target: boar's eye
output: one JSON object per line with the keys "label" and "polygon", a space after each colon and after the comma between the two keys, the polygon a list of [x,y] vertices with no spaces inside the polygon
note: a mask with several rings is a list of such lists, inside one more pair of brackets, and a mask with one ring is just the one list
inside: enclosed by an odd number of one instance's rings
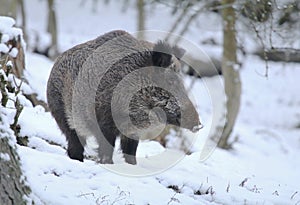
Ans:
{"label": "boar's eye", "polygon": [[176,63],[173,62],[170,66],[171,69],[175,71],[176,71]]}
{"label": "boar's eye", "polygon": [[180,66],[178,61],[176,57],[174,56],[172,56],[172,62],[169,67],[170,69],[178,73],[180,71],[179,66]]}

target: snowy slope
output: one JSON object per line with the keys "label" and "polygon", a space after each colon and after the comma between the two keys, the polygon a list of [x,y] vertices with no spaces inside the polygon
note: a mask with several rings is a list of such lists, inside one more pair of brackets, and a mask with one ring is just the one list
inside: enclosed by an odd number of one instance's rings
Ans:
{"label": "snowy slope", "polygon": [[[300,101],[298,76],[300,76],[299,64],[270,62],[269,79],[261,77],[260,73],[264,73],[265,65],[259,58],[249,55],[243,59],[243,66],[241,73],[243,88],[241,111],[232,140],[236,137],[237,142],[233,144],[233,150],[227,151],[216,149],[206,161],[200,161],[200,155],[205,138],[209,132],[213,109],[208,88],[214,92],[214,86],[220,82],[220,77],[208,78],[196,82],[192,90],[202,121],[206,127],[197,134],[192,154],[170,164],[170,157],[182,156],[181,152],[174,150],[167,150],[154,142],[143,142],[138,149],[138,166],[125,164],[117,148],[115,155],[116,165],[100,165],[91,159],[87,159],[82,163],[69,159],[66,154],[66,142],[52,117],[40,107],[33,108],[24,100],[25,107],[20,118],[21,136],[29,136],[29,147],[18,147],[24,173],[33,192],[32,197],[37,204],[57,205],[70,204],[188,204],[283,204],[300,205],[300,165],[299,161],[300,149]],[[136,13],[129,7],[127,12],[120,13],[121,7],[118,3],[110,2],[107,7],[100,4],[93,7],[92,1],[72,1],[57,1],[59,32],[59,49],[64,50],[113,29],[122,29],[135,32],[135,21]],[[27,67],[25,76],[30,83],[30,89],[37,93],[39,99],[45,100],[46,82],[53,63],[45,58],[28,52],[26,56]],[[45,32],[46,13],[42,10],[46,7],[46,1],[26,0],[26,9],[29,10],[33,6],[41,8],[35,12],[27,12],[29,32]],[[196,43],[212,35],[221,38],[220,26],[213,15],[211,21],[202,21],[199,28],[210,28],[201,35],[192,28],[187,34],[188,39]],[[147,28],[158,30],[168,30],[173,19],[165,18],[169,10],[164,5],[151,12]],[[202,46],[204,51],[217,56],[221,55],[221,49]],[[5,110],[10,124],[12,110]],[[145,156],[158,156],[149,163]],[[161,153],[166,153],[165,157],[161,157]],[[186,79],[187,84],[192,79]],[[94,8],[96,12],[90,12]]]}
{"label": "snowy slope", "polygon": [[[173,167],[160,173],[144,177],[133,177],[142,171],[152,168],[140,159],[137,166],[125,164],[119,159],[116,165],[100,165],[88,159],[83,163],[71,160],[66,156],[65,151],[61,146],[49,144],[45,141],[52,141],[64,147],[65,142],[49,113],[45,113],[39,108],[31,108],[27,107],[21,117],[21,132],[31,137],[29,147],[19,147],[24,171],[29,183],[33,189],[33,193],[44,203],[49,204],[149,204],[267,204],[297,204],[300,199],[299,191],[300,165],[297,160],[300,150],[299,129],[294,128],[299,112],[296,107],[300,102],[292,85],[299,75],[296,63],[283,70],[280,63],[273,63],[270,79],[263,79],[251,68],[254,64],[258,67],[265,65],[258,58],[249,56],[245,64],[245,69],[241,72],[243,80],[243,105],[239,121],[233,135],[239,138],[231,152],[216,149],[207,161],[199,162],[200,153],[196,151],[191,155],[186,157]],[[152,155],[162,152],[163,148],[156,143],[145,142],[138,149],[140,156],[152,152]],[[290,81],[290,87],[282,88],[283,74]],[[165,164],[169,157],[156,159],[158,163]],[[39,57],[30,53],[27,58],[38,59]],[[279,110],[270,117],[268,113],[274,111],[275,107]],[[209,109],[209,104],[198,104],[199,107],[203,106]],[[282,95],[278,95],[278,90],[282,90]],[[123,176],[124,172],[133,176]],[[269,106],[261,108],[266,102]],[[265,95],[255,94],[259,91]],[[292,105],[282,102],[293,102]],[[120,158],[120,154],[116,151],[116,155]],[[119,170],[121,175],[114,173]],[[277,114],[282,119],[278,121]],[[44,60],[46,68],[48,62]],[[268,103],[264,100],[268,97]],[[274,81],[279,83],[270,83]]]}

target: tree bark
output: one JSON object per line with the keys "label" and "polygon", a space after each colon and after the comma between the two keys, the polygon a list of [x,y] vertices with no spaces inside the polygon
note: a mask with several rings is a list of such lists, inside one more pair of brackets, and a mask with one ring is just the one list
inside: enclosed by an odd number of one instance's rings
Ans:
{"label": "tree bark", "polygon": [[[7,54],[2,54],[1,58],[4,59],[0,62],[0,66],[7,72],[8,67],[7,69],[6,62],[11,61],[13,65],[12,67],[12,71],[11,71],[17,78],[22,79],[23,79],[23,71],[25,68],[25,53],[23,48],[21,44],[21,36],[18,36],[18,37],[11,40],[7,42],[7,45],[12,48],[16,48],[18,51],[18,53],[16,57],[12,57],[11,55]],[[24,96],[29,100],[30,100],[33,105],[33,106],[40,105],[44,107],[46,111],[49,111],[48,107],[46,103],[42,101],[37,99],[37,95],[33,93],[34,94],[29,94]],[[0,38],[2,34],[0,32]]]}
{"label": "tree bark", "polygon": [[[25,200],[31,192],[30,188],[25,185],[20,165],[18,153],[16,151],[16,139],[18,131],[18,119],[23,107],[18,100],[17,95],[20,91],[20,88],[13,87],[7,79],[8,75],[12,73],[16,76],[21,78],[25,64],[24,61],[24,52],[21,41],[22,37],[20,36],[15,36],[14,38],[6,43],[11,50],[6,53],[0,53],[0,89],[2,98],[0,108],[0,179],[0,205],[24,205],[29,203]],[[9,97],[9,93],[14,95],[15,99],[13,97],[9,99],[14,101],[16,110],[14,121],[10,128],[8,124],[3,122],[8,122],[7,116],[2,113],[3,108],[6,107]],[[13,48],[18,50],[17,54],[10,55],[10,53]],[[0,39],[3,34],[0,32]],[[9,61],[13,63],[8,64]]]}
{"label": "tree bark", "polygon": [[18,36],[18,37],[11,40],[7,43],[7,44],[11,46],[11,48],[15,48],[19,51],[18,52],[17,56],[13,57],[8,54],[7,53],[9,60],[11,60],[13,64],[13,74],[20,79],[24,78],[23,77],[23,71],[25,68],[25,59],[24,50],[21,44],[21,36]]}
{"label": "tree bark", "polygon": [[11,205],[23,205],[27,204],[23,196],[28,196],[30,192],[30,188],[25,185],[22,177],[22,172],[20,168],[19,157],[16,151],[16,147],[11,144],[8,139],[7,133],[4,133],[1,129],[0,134],[0,142],[1,146],[0,147],[0,204]]}
{"label": "tree bark", "polygon": [[225,115],[225,126],[221,137],[218,143],[218,147],[226,149],[230,148],[228,141],[234,127],[239,110],[240,106],[241,84],[239,72],[237,66],[238,66],[236,52],[237,51],[236,38],[235,22],[236,18],[235,13],[233,6],[234,0],[223,0],[222,3],[224,7],[222,15],[223,17],[223,48],[222,67],[222,71],[224,80],[225,92],[227,99],[226,106],[227,112]]}
{"label": "tree bark", "polygon": [[137,0],[137,5],[136,3],[138,15],[137,18],[137,31],[141,31],[138,33],[138,38],[142,39],[144,36],[143,37],[143,33],[144,32],[140,32],[146,30],[145,29],[145,17],[144,0]]}
{"label": "tree bark", "polygon": [[25,9],[24,0],[18,0],[18,4],[20,8],[21,16],[22,20],[21,23],[21,27],[23,31],[23,38],[25,41],[26,43],[27,41],[26,25],[26,13]]}
{"label": "tree bark", "polygon": [[51,44],[52,44],[49,51],[49,57],[53,59],[55,59],[56,58],[58,54],[57,45],[57,24],[54,5],[54,0],[48,0],[48,27],[47,29],[48,31],[51,35],[52,40]]}
{"label": "tree bark", "polygon": [[1,0],[0,12],[0,16],[8,16],[13,18],[16,19],[17,15],[17,0]]}

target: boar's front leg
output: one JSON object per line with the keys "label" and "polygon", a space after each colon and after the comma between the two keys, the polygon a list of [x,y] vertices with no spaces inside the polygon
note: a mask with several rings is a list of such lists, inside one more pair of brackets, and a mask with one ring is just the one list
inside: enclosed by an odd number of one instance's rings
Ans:
{"label": "boar's front leg", "polygon": [[130,138],[123,135],[121,137],[121,148],[123,152],[125,160],[127,163],[135,165],[137,163],[136,160],[136,152],[139,141],[138,138],[134,137],[130,137]]}

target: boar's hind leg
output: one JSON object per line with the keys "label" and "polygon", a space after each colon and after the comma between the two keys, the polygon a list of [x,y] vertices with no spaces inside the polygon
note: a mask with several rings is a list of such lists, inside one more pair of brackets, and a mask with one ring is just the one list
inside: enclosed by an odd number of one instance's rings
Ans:
{"label": "boar's hind leg", "polygon": [[52,113],[57,122],[58,125],[61,130],[66,137],[68,144],[67,153],[70,158],[76,160],[83,162],[83,156],[85,143],[85,139],[80,141],[78,136],[75,130],[70,128],[65,117],[60,114],[64,112],[54,112],[56,111],[52,112]]}
{"label": "boar's hind leg", "polygon": [[65,118],[61,116],[58,118],[56,118],[59,126],[63,133],[66,137],[68,144],[67,153],[70,158],[76,160],[83,162],[83,161],[84,155],[83,157],[85,142],[86,144],[85,140],[79,140],[79,138],[75,130],[70,128]]}
{"label": "boar's hind leg", "polygon": [[114,148],[115,146],[116,135],[113,131],[108,128],[105,128],[101,130],[104,136],[101,136],[97,138],[97,139],[99,146],[98,151],[99,159],[101,164],[113,164],[113,160],[112,160]]}
{"label": "boar's hind leg", "polygon": [[125,160],[127,163],[135,165],[137,163],[136,160],[136,152],[139,141],[135,139],[129,138],[123,135],[121,137],[121,148],[123,152]]}
{"label": "boar's hind leg", "polygon": [[48,88],[47,94],[48,96],[48,104],[52,114],[56,121],[60,129],[64,135],[65,135],[68,142],[68,147],[67,152],[69,157],[76,160],[83,161],[83,155],[85,142],[84,140],[80,141],[77,134],[75,130],[70,128],[65,115],[64,104],[60,91],[55,90],[50,84]]}
{"label": "boar's hind leg", "polygon": [[68,156],[72,159],[79,160],[79,161],[83,162],[84,155],[83,157],[85,141],[80,141],[75,130],[69,130],[68,133],[64,133],[67,135],[68,144],[68,148],[67,150]]}

